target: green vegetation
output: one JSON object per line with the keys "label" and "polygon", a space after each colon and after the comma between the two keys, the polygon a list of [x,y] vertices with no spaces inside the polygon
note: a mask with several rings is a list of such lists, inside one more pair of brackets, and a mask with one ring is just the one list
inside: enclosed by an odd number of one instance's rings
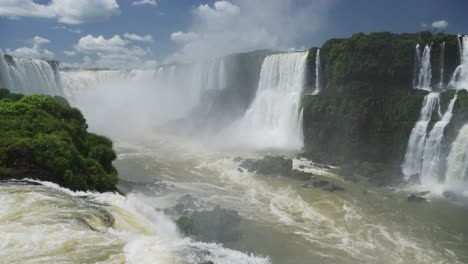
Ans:
{"label": "green vegetation", "polygon": [[6,89],[0,89],[0,179],[11,179],[32,178],[51,181],[73,190],[115,191],[118,180],[116,169],[112,165],[112,161],[117,157],[112,148],[112,142],[105,137],[87,132],[87,124],[79,110],[70,107],[64,98],[39,95],[25,96],[11,93]]}
{"label": "green vegetation", "polygon": [[[377,183],[387,184],[400,177],[400,165],[404,157],[410,133],[418,119],[424,97],[428,92],[413,89],[413,76],[415,69],[415,47],[418,42],[422,48],[427,44],[432,44],[431,56],[433,88],[440,82],[440,44],[445,41],[445,54],[444,58],[445,72],[444,79],[447,83],[455,68],[460,64],[456,36],[441,33],[434,35],[430,31],[411,34],[395,34],[382,32],[368,34],[358,33],[349,38],[328,40],[320,50],[322,73],[322,92],[317,96],[303,96],[302,103],[304,110],[305,155],[318,161],[341,164],[351,176],[364,176]],[[459,92],[458,100],[454,108],[453,120],[447,128],[447,142],[451,142],[459,128],[468,121],[468,92]],[[307,89],[311,91],[315,88],[315,56],[318,48],[310,48],[308,59]],[[441,94],[441,107],[444,112],[454,92],[448,91]],[[353,171],[361,171],[360,175],[354,175]]]}

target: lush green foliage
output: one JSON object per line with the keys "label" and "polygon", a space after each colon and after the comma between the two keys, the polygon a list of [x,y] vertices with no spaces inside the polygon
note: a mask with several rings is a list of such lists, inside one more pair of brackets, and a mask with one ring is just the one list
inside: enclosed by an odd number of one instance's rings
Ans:
{"label": "lush green foliage", "polygon": [[[445,42],[444,81],[447,83],[459,62],[457,40],[455,35],[438,34],[434,36],[430,31],[411,34],[395,34],[383,32],[366,34],[358,33],[349,38],[328,40],[320,50],[322,73],[322,92],[317,96],[304,96],[302,102],[304,109],[304,130],[306,155],[327,162],[345,163],[348,172],[355,169],[370,178],[386,178],[389,170],[397,177],[406,149],[410,133],[418,119],[424,96],[428,93],[413,89],[413,76],[415,69],[415,47],[418,42],[422,48],[427,44],[432,44],[431,56],[433,87],[437,87],[440,80],[440,63],[441,43]],[[455,106],[453,120],[447,129],[451,133],[447,133],[451,140],[458,130],[468,119],[468,92],[459,92],[458,100]],[[307,82],[308,91],[314,89],[315,75],[315,56],[318,48],[311,48],[309,52]],[[446,92],[441,95],[441,107],[444,111],[453,96],[453,92]]]}
{"label": "lush green foliage", "polygon": [[118,180],[116,171],[111,162],[117,157],[112,148],[112,142],[105,137],[87,132],[87,124],[79,110],[70,107],[64,98],[56,98],[40,95],[24,96],[9,93],[7,89],[0,89],[0,179],[29,177],[52,181],[74,190],[92,190],[105,191],[114,190]]}

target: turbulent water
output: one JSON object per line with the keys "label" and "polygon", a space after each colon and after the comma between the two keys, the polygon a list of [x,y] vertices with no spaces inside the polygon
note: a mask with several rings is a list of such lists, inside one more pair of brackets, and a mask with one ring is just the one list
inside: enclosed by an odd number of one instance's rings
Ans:
{"label": "turbulent water", "polygon": [[[358,177],[358,182],[347,181],[337,173],[336,168],[294,157],[303,145],[302,112],[299,108],[305,77],[307,52],[269,55],[262,63],[254,97],[241,116],[218,134],[212,136],[217,139],[207,145],[206,139],[176,136],[161,127],[167,122],[190,114],[197,104],[212,103],[220,98],[205,95],[227,90],[230,86],[231,70],[225,60],[186,65],[166,65],[154,70],[61,72],[64,95],[84,112],[91,130],[111,136],[115,143],[118,154],[115,164],[120,174],[119,188],[127,194],[74,192],[50,183],[27,180],[0,182],[0,200],[3,206],[0,212],[0,263],[145,263],[246,264],[361,263],[468,263],[468,234],[466,205],[454,204],[437,196],[428,196],[431,202],[422,204],[407,203],[407,191],[372,187]],[[177,210],[186,197],[191,197],[190,211],[210,210],[217,206],[238,211],[240,218],[237,239],[220,243],[207,243],[183,236],[176,227],[175,220],[182,214]],[[284,177],[267,177],[241,169],[239,158],[261,158],[266,154],[285,155],[293,159],[293,168],[312,173],[317,177],[343,187],[344,192],[330,192],[317,188],[305,188],[303,182]],[[427,141],[439,142],[441,133],[450,120],[455,97],[431,131],[427,131],[431,117],[439,105],[439,93],[428,93],[418,122],[412,133],[409,146],[408,173],[421,167]],[[464,127],[453,144],[449,155],[447,181],[454,185],[465,183],[468,160],[465,152],[468,139],[468,128]]]}
{"label": "turbulent water", "polygon": [[[422,53],[422,55],[418,54],[417,57],[420,57],[420,69],[419,69],[416,87],[418,89],[432,91],[431,85],[432,77],[431,55],[431,47],[430,45],[426,45]],[[417,46],[416,51],[417,53],[421,52],[419,50],[419,46]]]}

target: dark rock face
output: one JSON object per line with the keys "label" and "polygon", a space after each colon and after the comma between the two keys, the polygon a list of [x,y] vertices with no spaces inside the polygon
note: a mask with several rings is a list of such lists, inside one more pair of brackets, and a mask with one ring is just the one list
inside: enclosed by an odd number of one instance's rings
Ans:
{"label": "dark rock face", "polygon": [[305,188],[316,188],[321,189],[325,191],[332,192],[341,192],[345,190],[344,188],[337,185],[326,180],[318,179],[311,179],[311,180],[307,182],[302,186]]}
{"label": "dark rock face", "polygon": [[285,177],[289,176],[292,170],[292,160],[277,156],[265,156],[262,160],[247,159],[241,162],[240,166],[250,171],[269,176],[285,176]]}
{"label": "dark rock face", "polygon": [[181,232],[188,236],[194,237],[195,239],[206,242],[218,242],[223,243],[236,241],[241,237],[241,233],[239,229],[241,221],[238,211],[223,209],[218,206],[209,211],[196,211],[188,216],[183,216],[178,219],[176,223]]}
{"label": "dark rock face", "polygon": [[411,203],[422,203],[427,201],[426,198],[412,194],[409,197],[408,195],[407,201]]}

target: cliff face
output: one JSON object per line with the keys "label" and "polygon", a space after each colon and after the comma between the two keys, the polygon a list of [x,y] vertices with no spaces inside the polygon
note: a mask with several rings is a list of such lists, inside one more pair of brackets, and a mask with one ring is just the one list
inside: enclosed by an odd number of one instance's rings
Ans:
{"label": "cliff face", "polygon": [[[308,90],[303,97],[305,150],[307,156],[327,162],[351,163],[358,167],[363,163],[386,164],[381,167],[399,177],[399,167],[404,157],[410,133],[418,118],[426,91],[413,89],[413,78],[415,70],[415,47],[418,42],[423,47],[427,44],[432,44],[431,56],[432,74],[432,87],[436,87],[440,80],[441,44],[445,41],[444,69],[444,82],[447,83],[455,69],[460,64],[457,40],[457,36],[442,34],[433,35],[429,32],[410,34],[373,33],[366,35],[362,33],[354,34],[351,38],[341,39],[332,39],[326,42],[320,50],[321,64],[321,91],[317,96],[307,95],[315,89],[315,59],[317,48],[312,48],[309,53],[306,85]],[[460,92],[458,101],[454,109],[454,121],[447,130],[447,137],[453,137],[459,127],[468,120],[465,92]],[[454,91],[441,92],[443,112]],[[448,139],[443,142],[452,142]]]}

